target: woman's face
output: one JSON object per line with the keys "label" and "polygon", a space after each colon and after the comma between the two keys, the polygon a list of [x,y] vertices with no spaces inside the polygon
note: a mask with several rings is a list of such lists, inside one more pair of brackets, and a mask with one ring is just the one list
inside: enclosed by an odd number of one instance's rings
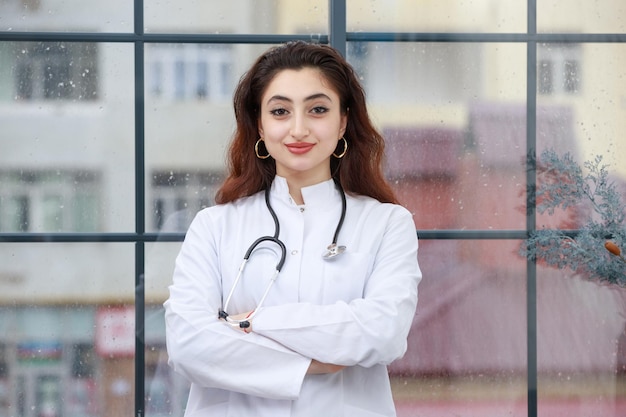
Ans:
{"label": "woman's face", "polygon": [[312,68],[304,68],[299,70],[284,70],[278,73],[269,84],[261,99],[261,115],[259,121],[259,133],[269,153],[275,161],[277,175],[297,181],[303,186],[315,184],[330,179],[330,159],[346,129],[347,116],[341,112],[339,95],[332,89],[319,70]]}

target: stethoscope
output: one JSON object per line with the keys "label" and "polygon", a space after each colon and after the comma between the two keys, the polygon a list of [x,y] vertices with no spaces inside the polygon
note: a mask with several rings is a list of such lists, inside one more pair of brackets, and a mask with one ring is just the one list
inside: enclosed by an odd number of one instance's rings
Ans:
{"label": "stethoscope", "polygon": [[[286,257],[286,246],[279,238],[280,226],[278,218],[270,202],[270,187],[265,188],[265,199],[266,205],[273,219],[275,227],[275,231],[273,236],[263,236],[254,241],[247,250],[245,254],[232,287],[222,308],[218,313],[219,318],[224,320],[232,326],[247,329],[250,325],[250,321],[255,315],[263,304],[270,290],[277,278],[284,264]],[[253,252],[261,242],[271,242],[279,246],[280,250],[280,259],[276,265],[275,270],[256,308],[245,319],[232,319],[226,311],[234,292],[241,278],[246,265]],[[340,218],[336,227],[332,242],[321,255],[324,260],[331,260],[346,251],[346,247],[337,244],[338,236],[344,222],[346,211],[346,198],[345,193],[339,181],[335,178],[335,182],[340,192],[342,203],[342,209]]]}

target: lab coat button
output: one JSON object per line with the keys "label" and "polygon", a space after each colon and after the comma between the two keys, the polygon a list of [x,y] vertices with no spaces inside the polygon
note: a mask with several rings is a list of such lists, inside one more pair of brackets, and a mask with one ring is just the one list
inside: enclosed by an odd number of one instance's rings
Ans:
{"label": "lab coat button", "polygon": [[291,253],[291,255],[296,255],[298,254],[298,250],[292,250]]}

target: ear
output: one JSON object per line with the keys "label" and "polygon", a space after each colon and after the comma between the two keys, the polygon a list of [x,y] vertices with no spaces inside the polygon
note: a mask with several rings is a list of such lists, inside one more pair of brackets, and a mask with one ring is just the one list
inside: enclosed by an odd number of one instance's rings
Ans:
{"label": "ear", "polygon": [[348,116],[347,110],[345,114],[344,112],[341,116],[340,126],[340,130],[339,133],[342,138],[345,133],[347,128]]}
{"label": "ear", "polygon": [[261,121],[261,120],[260,116],[257,120],[257,126],[259,137],[262,138],[264,137],[264,133]]}

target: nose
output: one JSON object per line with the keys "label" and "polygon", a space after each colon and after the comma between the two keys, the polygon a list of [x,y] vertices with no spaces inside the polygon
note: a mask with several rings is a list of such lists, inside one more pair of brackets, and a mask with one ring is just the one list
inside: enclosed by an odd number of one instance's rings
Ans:
{"label": "nose", "polygon": [[292,118],[292,123],[290,131],[291,136],[295,139],[299,140],[303,139],[309,135],[309,130],[307,125],[306,116],[297,114]]}

